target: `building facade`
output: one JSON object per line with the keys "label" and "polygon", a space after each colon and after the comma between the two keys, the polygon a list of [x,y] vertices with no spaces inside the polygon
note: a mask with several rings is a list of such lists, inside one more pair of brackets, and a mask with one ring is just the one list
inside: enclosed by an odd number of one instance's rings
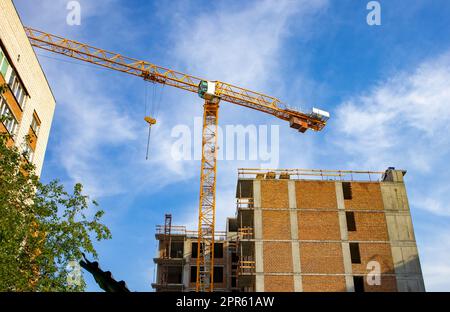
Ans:
{"label": "building facade", "polygon": [[[157,255],[154,259],[157,269],[154,283],[152,283],[152,287],[158,292],[173,291],[195,291],[196,287],[196,277],[197,269],[196,265],[198,244],[196,232],[187,230],[184,226],[171,226],[171,215],[166,215],[166,222],[165,226],[157,226],[156,235],[159,244]],[[233,289],[237,290],[236,278],[232,286],[231,275],[231,268],[232,262],[237,267],[236,249],[235,238],[231,240],[227,238],[226,231],[221,232],[216,232],[214,248],[215,259],[214,260],[214,291],[230,291]],[[233,260],[232,255],[231,251],[235,251]]]}
{"label": "building facade", "polygon": [[[390,168],[384,172],[328,171],[314,170],[284,170],[270,171],[250,169],[240,169],[236,192],[237,204],[236,217],[227,219],[227,232],[216,235],[223,246],[222,270],[223,274],[222,283],[217,290],[228,291],[320,292],[325,291],[343,292],[376,291],[425,291],[404,181],[405,171]],[[177,278],[180,283],[178,290],[188,291],[195,289],[195,275],[191,275],[196,268],[192,256],[192,245],[195,240],[195,232],[191,232],[191,239],[186,235],[177,238],[184,242],[184,249],[180,255],[184,264]],[[166,281],[161,279],[161,272],[168,262],[173,261],[170,256],[162,263],[162,248],[164,240],[161,233],[156,237],[160,243],[160,252],[155,261],[158,265],[157,284],[168,286],[172,280]],[[155,287],[160,292],[168,287]]]}
{"label": "building facade", "polygon": [[0,0],[0,85],[6,87],[6,91],[0,95],[0,114],[4,119],[0,124],[0,132],[7,132],[12,136],[7,144],[13,144],[18,147],[20,151],[24,153],[24,158],[36,166],[36,173],[40,175],[43,163],[55,107],[55,100],[38,60],[24,30],[19,16],[11,0]]}

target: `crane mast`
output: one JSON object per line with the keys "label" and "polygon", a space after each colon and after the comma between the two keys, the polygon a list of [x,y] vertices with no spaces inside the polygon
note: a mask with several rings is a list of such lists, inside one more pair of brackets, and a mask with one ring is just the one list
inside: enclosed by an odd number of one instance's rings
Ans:
{"label": "crane mast", "polygon": [[263,112],[289,122],[291,127],[302,133],[309,129],[316,131],[322,130],[330,116],[327,112],[313,108],[312,113],[305,113],[284,105],[279,99],[220,81],[210,81],[163,67],[144,61],[128,57],[101,49],[82,43],[27,27],[24,28],[32,46],[55,53],[142,78],[147,81],[171,86],[198,94],[204,101],[202,139],[202,151],[200,183],[198,231],[196,291],[214,291],[214,246],[216,195],[217,152],[218,111],[220,101],[231,103]]}

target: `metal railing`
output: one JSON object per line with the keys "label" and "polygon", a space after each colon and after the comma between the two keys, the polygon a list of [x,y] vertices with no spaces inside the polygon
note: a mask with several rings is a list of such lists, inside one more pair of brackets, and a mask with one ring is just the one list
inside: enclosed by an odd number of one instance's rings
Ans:
{"label": "metal railing", "polygon": [[254,238],[254,234],[253,229],[252,227],[247,227],[243,228],[239,228],[238,231],[238,235],[239,239],[252,239]]}
{"label": "metal railing", "polygon": [[380,180],[385,172],[381,171],[366,171],[344,170],[307,169],[271,169],[249,168],[238,168],[238,178],[275,179],[311,179],[352,181],[357,180],[380,181]]}
{"label": "metal railing", "polygon": [[236,203],[237,209],[253,209],[254,207],[254,199],[252,198],[237,198]]}
{"label": "metal railing", "polygon": [[[198,232],[193,230],[187,230],[185,226],[171,226],[171,227],[170,231],[171,235],[184,235],[187,237],[193,238],[197,238],[198,236]],[[226,231],[216,231],[215,234],[215,239],[218,240],[226,240]],[[165,234],[165,226],[163,225],[156,225],[156,234]]]}
{"label": "metal railing", "polygon": [[255,274],[255,262],[253,258],[251,257],[245,257],[244,259],[240,259],[238,262],[238,275],[251,275]]}

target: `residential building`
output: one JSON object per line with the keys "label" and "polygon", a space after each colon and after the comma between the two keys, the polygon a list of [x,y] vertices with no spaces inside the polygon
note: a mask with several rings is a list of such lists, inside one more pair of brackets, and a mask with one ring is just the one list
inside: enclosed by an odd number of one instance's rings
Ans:
{"label": "residential building", "polygon": [[21,21],[12,1],[8,0],[0,0],[0,85],[7,87],[5,92],[0,95],[0,116],[6,117],[4,121],[0,123],[0,132],[8,132],[11,136],[8,143],[17,146],[23,154],[25,160],[33,163],[36,167],[36,173],[40,175],[43,163],[53,116],[55,108],[55,99],[38,60],[25,32]]}

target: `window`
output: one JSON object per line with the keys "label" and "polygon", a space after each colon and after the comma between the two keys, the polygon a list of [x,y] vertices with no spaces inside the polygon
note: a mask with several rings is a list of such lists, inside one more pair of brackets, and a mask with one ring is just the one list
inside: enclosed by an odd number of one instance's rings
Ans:
{"label": "window", "polygon": [[13,71],[10,78],[9,85],[11,89],[11,90],[15,97],[19,105],[22,109],[24,109],[26,97],[25,91],[18,77],[14,71]]}
{"label": "window", "polygon": [[190,283],[196,283],[196,281],[197,267],[195,266],[191,266],[190,269]]}
{"label": "window", "polygon": [[[214,275],[213,280],[214,278],[214,283],[223,283],[223,267],[214,267]],[[197,267],[195,266],[191,266],[190,269],[190,283],[196,283]]]}
{"label": "window", "polygon": [[[7,130],[11,136],[15,135],[18,128],[18,123],[11,111],[9,107],[3,97],[0,96],[0,117],[2,117],[2,121],[2,122]],[[4,121],[3,119],[4,117],[5,119]]]}
{"label": "window", "polygon": [[4,78],[5,76],[6,78],[7,69],[8,71],[9,64],[6,57],[1,48],[0,49],[0,71]]}
{"label": "window", "polygon": [[355,292],[364,292],[364,277],[362,276],[353,276],[354,288]]}
{"label": "window", "polygon": [[8,84],[18,103],[22,110],[24,109],[26,102],[28,96],[20,80],[15,71],[10,64],[7,59],[6,55],[0,47],[0,71],[3,76],[5,80]]}
{"label": "window", "polygon": [[214,246],[214,258],[223,258],[223,243],[215,243]]}
{"label": "window", "polygon": [[223,267],[214,267],[214,275],[213,277],[214,283],[223,283]]}
{"label": "window", "polygon": [[182,267],[169,266],[168,268],[167,266],[167,283],[172,284],[182,284]]}
{"label": "window", "polygon": [[351,183],[349,182],[342,182],[343,193],[344,199],[348,200],[352,199],[352,190]]}
{"label": "window", "polygon": [[38,136],[40,128],[40,122],[38,117],[37,116],[36,112],[34,112],[32,121],[31,126],[32,129],[36,136]]}
{"label": "window", "polygon": [[191,257],[193,258],[197,258],[198,250],[198,244],[197,242],[193,242],[191,246]]}
{"label": "window", "polygon": [[346,216],[347,226],[348,231],[356,231],[356,225],[354,212],[346,212]]}
{"label": "window", "polygon": [[24,148],[23,150],[23,154],[26,159],[30,162],[32,162],[34,157],[34,152],[31,148],[29,144],[27,143]]}
{"label": "window", "polygon": [[231,280],[231,287],[237,287],[236,278],[237,277],[232,277]]}
{"label": "window", "polygon": [[350,246],[351,262],[355,264],[360,264],[361,262],[359,246],[359,243],[351,243],[349,244]]}
{"label": "window", "polygon": [[184,242],[172,242],[171,244],[170,257],[173,258],[183,258],[184,252]]}

